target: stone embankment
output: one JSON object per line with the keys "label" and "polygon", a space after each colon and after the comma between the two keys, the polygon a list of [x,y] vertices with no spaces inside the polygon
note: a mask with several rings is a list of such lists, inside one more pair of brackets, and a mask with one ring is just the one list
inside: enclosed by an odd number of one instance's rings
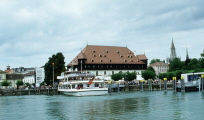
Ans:
{"label": "stone embankment", "polygon": [[0,89],[0,96],[13,96],[28,95],[52,95],[59,94],[57,90],[58,89],[27,89],[29,90],[21,89],[14,89],[16,90],[12,89]]}

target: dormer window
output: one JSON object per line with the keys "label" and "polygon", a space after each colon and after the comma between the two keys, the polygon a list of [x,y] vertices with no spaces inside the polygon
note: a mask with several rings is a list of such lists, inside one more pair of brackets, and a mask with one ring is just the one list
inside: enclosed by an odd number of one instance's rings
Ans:
{"label": "dormer window", "polygon": [[96,57],[96,55],[93,55],[93,57]]}
{"label": "dormer window", "polygon": [[110,63],[112,60],[109,60]]}
{"label": "dormer window", "polygon": [[124,60],[124,62],[127,62],[127,60]]}
{"label": "dormer window", "polygon": [[119,51],[116,51],[116,53],[119,53]]}
{"label": "dormer window", "polygon": [[129,58],[129,55],[126,56]]}
{"label": "dormer window", "polygon": [[124,56],[120,55],[121,58]]}
{"label": "dormer window", "polygon": [[130,60],[130,62],[133,62],[133,60]]}
{"label": "dormer window", "polygon": [[103,56],[106,57],[106,55]]}
{"label": "dormer window", "polygon": [[108,51],[105,52],[108,53]]}
{"label": "dormer window", "polygon": [[91,61],[94,62],[93,58]]}
{"label": "dormer window", "polygon": [[101,60],[100,58],[100,62],[103,62],[102,58]]}
{"label": "dormer window", "polygon": [[101,53],[100,55],[99,53],[99,57],[102,57]]}
{"label": "dormer window", "polygon": [[95,53],[95,50],[93,50],[93,53]]}

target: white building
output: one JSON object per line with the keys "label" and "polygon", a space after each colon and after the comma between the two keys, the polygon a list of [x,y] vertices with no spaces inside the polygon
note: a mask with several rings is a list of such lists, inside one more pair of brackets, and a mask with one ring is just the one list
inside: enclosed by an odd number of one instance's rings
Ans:
{"label": "white building", "polygon": [[24,74],[23,82],[26,83],[32,84],[35,83],[35,72],[32,72]]}
{"label": "white building", "polygon": [[161,62],[156,62],[152,64],[149,65],[152,67],[153,67],[156,73],[156,75],[161,74],[159,73],[164,73],[168,72],[169,66],[167,63]]}
{"label": "white building", "polygon": [[39,84],[43,82],[45,77],[44,68],[42,67],[40,68],[36,68],[36,87],[39,87],[41,85]]}

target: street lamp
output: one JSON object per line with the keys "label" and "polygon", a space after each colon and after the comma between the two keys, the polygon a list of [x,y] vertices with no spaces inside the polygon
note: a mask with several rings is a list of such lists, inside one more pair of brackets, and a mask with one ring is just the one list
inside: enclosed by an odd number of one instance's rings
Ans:
{"label": "street lamp", "polygon": [[54,86],[54,62],[52,63],[53,69],[53,88]]}

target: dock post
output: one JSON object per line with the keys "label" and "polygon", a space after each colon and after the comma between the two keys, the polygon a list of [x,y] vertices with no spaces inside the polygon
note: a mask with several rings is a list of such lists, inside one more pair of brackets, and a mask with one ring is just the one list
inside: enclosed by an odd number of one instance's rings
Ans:
{"label": "dock post", "polygon": [[173,89],[175,93],[176,91],[176,77],[173,77]]}
{"label": "dock post", "polygon": [[120,91],[119,82],[118,80],[118,93]]}
{"label": "dock post", "polygon": [[185,85],[183,76],[181,76],[181,92],[185,92]]}
{"label": "dock post", "polygon": [[204,90],[204,74],[202,74],[201,77],[201,84],[202,86],[201,87],[203,92]]}
{"label": "dock post", "polygon": [[164,78],[164,91],[167,91],[167,78]]}
{"label": "dock post", "polygon": [[111,84],[109,84],[109,90],[108,88],[110,94],[111,92]]}
{"label": "dock post", "polygon": [[140,83],[141,87],[140,91],[143,91],[143,80],[140,80]]}
{"label": "dock post", "polygon": [[152,80],[150,78],[148,81],[148,85],[149,91],[152,91]]}

